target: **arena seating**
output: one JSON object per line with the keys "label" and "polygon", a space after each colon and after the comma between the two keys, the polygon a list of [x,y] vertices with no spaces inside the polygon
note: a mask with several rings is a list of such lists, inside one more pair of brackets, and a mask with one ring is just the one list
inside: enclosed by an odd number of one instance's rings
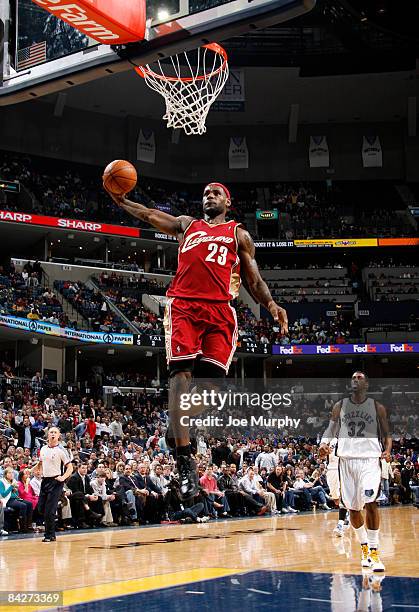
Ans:
{"label": "arena seating", "polygon": [[304,301],[309,302],[331,302],[335,301],[342,302],[354,302],[357,298],[356,290],[346,268],[335,268],[321,269],[314,269],[264,270],[264,276],[269,283],[272,291],[272,295],[282,302],[300,302]]}
{"label": "arena seating", "polygon": [[[337,237],[388,236],[408,236],[416,234],[416,230],[409,220],[406,205],[402,202],[393,186],[384,181],[374,183],[367,187],[368,183],[356,185],[337,184],[330,188],[321,183],[302,185],[298,183],[274,184],[252,187],[241,185],[232,186],[233,198],[231,215],[236,219],[244,222],[248,221],[259,237],[264,237],[267,227],[260,223],[256,227],[254,214],[257,208],[268,209],[278,208],[279,218],[276,237],[281,239]],[[35,213],[135,226],[148,227],[114,205],[103,189],[101,183],[101,169],[88,166],[65,164],[58,161],[26,157],[11,153],[0,153],[0,177],[9,180],[20,179],[27,197],[17,198],[13,195],[4,207],[19,210],[28,210]],[[163,208],[175,215],[182,214],[197,216],[202,214],[201,199],[202,185],[188,188],[172,183],[142,177],[140,184],[132,196],[145,204]]]}
{"label": "arena seating", "polygon": [[62,305],[56,294],[50,288],[40,285],[36,275],[26,279],[19,273],[11,273],[7,275],[0,276],[0,306],[3,313],[10,314],[21,317],[26,317],[33,320],[45,320],[58,325],[65,326],[74,326],[74,322],[70,320],[63,311]]}
{"label": "arena seating", "polygon": [[[71,503],[65,514],[60,507],[57,518],[59,529],[107,527],[111,516],[113,526],[152,523],[170,520],[172,512],[170,492],[176,485],[176,471],[173,461],[164,445],[163,435],[167,424],[167,397],[165,393],[148,394],[142,391],[135,396],[114,395],[111,409],[105,406],[99,396],[81,397],[77,387],[69,394],[67,387],[54,387],[45,379],[38,380],[35,372],[27,378],[15,377],[11,367],[3,364],[9,376],[0,375],[0,479],[6,466],[11,466],[17,473],[27,467],[31,470],[38,461],[39,446],[45,443],[45,428],[53,422],[58,425],[65,436],[63,443],[71,454],[76,467],[82,462],[87,462],[87,475],[89,484],[99,475],[104,474],[108,491],[116,495],[107,509],[110,513],[105,521],[105,507],[101,502],[95,507],[96,517],[87,517],[88,525],[81,521]],[[316,438],[285,436],[279,440],[268,435],[255,437],[232,436],[227,443],[201,435],[194,450],[198,474],[201,478],[208,475],[207,468],[212,464],[217,487],[222,490],[225,485],[225,463],[236,466],[233,471],[228,471],[238,489],[245,486],[243,479],[249,467],[253,468],[261,485],[259,508],[269,500],[266,494],[268,477],[274,466],[278,464],[284,468],[283,479],[292,487],[301,475],[315,484],[310,495],[296,495],[287,500],[289,505],[275,503],[268,508],[272,514],[326,509],[333,506],[325,477],[325,465],[318,460]],[[388,492],[380,496],[380,504],[408,504],[414,502],[419,480],[417,440],[407,440],[402,437],[418,408],[409,401],[402,401],[405,396],[401,393],[398,408],[398,420],[393,424],[394,443]],[[137,512],[130,506],[126,488],[122,487],[120,481],[126,465],[130,466],[134,480],[143,472],[150,480],[150,488],[159,483],[155,478],[156,465],[162,465],[165,474],[164,489],[159,492],[159,503],[146,505]],[[21,423],[25,414],[29,417],[32,428],[38,430],[30,449],[25,450],[18,445]],[[136,380],[131,380],[129,372],[120,374],[114,371],[104,375],[104,381],[119,384],[130,381],[142,386],[148,382],[143,376],[134,375]],[[203,501],[204,509],[199,516],[215,518],[220,511],[201,494],[194,501]],[[237,505],[231,495],[230,513],[235,516],[256,513],[244,504]],[[298,409],[305,420],[314,412],[309,399],[301,399]],[[5,526],[13,533],[22,529],[12,512],[7,512]],[[36,532],[43,529],[42,516],[37,518],[33,526]],[[328,407],[324,404],[324,416],[328,415]]]}
{"label": "arena seating", "polygon": [[384,301],[388,302],[392,301],[415,300],[419,299],[419,267],[407,266],[397,266],[399,267],[384,268],[366,267],[363,271],[363,275],[370,299],[374,301]]}
{"label": "arena seating", "polygon": [[117,314],[110,309],[103,296],[98,292],[93,289],[89,288],[81,282],[76,283],[69,281],[55,281],[54,286],[63,296],[82,316],[87,324],[87,328],[96,331],[106,331],[128,333],[129,327]]}

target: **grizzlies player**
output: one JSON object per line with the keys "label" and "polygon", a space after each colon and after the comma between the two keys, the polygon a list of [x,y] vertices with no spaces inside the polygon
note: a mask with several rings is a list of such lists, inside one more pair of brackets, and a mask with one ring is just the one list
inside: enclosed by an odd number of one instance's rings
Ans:
{"label": "grizzlies player", "polygon": [[332,532],[338,537],[342,537],[344,534],[344,529],[349,527],[349,522],[347,519],[347,510],[340,501],[340,486],[338,469],[339,459],[337,455],[337,445],[338,441],[336,437],[329,442],[330,453],[327,458],[327,467],[326,478],[329,489],[329,493],[336,507],[339,507],[339,512],[338,523]]}
{"label": "grizzlies player", "polygon": [[[322,439],[319,451],[323,458],[331,453],[330,443],[334,437],[338,437],[337,454],[339,461],[339,471],[341,500],[350,513],[350,520],[362,549],[361,567],[368,567],[375,572],[382,572],[386,569],[379,556],[379,515],[376,500],[379,492],[381,477],[381,458],[390,462],[392,442],[389,433],[386,408],[368,396],[368,378],[365,373],[358,371],[353,374],[351,381],[351,396],[336,403],[333,408],[330,423]],[[362,511],[366,507],[366,529]],[[384,443],[384,451],[380,443]]]}

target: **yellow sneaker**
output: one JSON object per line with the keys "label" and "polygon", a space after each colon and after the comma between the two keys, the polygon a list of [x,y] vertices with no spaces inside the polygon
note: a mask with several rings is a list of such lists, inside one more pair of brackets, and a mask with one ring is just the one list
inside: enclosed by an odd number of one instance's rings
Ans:
{"label": "yellow sneaker", "polygon": [[374,572],[383,572],[385,571],[385,567],[384,565],[380,559],[378,552],[378,550],[374,548],[371,548],[369,552],[370,569]]}
{"label": "yellow sneaker", "polygon": [[370,568],[371,566],[371,562],[369,554],[370,553],[368,544],[361,544],[362,557],[361,560],[361,566],[364,568]]}

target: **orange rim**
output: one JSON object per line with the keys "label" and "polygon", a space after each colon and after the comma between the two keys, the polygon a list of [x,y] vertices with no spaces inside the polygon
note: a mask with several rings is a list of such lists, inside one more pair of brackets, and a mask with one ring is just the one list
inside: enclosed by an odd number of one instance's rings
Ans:
{"label": "orange rim", "polygon": [[223,59],[223,63],[215,70],[208,74],[195,77],[172,77],[159,74],[150,69],[143,66],[135,67],[137,74],[143,78],[150,76],[163,81],[176,82],[191,82],[207,80],[218,74],[225,69],[228,59],[227,51],[217,43],[211,43],[202,46],[202,48],[206,48],[221,56]]}

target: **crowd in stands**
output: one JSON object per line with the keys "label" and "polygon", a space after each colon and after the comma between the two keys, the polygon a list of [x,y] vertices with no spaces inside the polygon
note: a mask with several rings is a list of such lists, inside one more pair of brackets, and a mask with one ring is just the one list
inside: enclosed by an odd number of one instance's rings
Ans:
{"label": "crowd in stands", "polygon": [[132,323],[140,333],[144,333],[163,334],[163,322],[162,318],[145,307],[142,303],[142,294],[160,295],[165,295],[167,288],[167,283],[160,282],[154,279],[143,276],[119,276],[115,273],[109,274],[103,272],[97,280],[98,285],[103,293]]}
{"label": "crowd in stands", "polygon": [[137,330],[138,332],[148,334],[157,334],[159,335],[164,333],[163,326],[163,320],[161,316],[159,316],[142,305],[141,300],[134,297],[127,297],[120,292],[115,293],[111,291],[104,293],[110,300],[114,302],[117,307],[131,322]]}
{"label": "crowd in stands", "polygon": [[79,281],[55,281],[54,286],[63,296],[85,320],[88,330],[108,332],[112,332],[129,333],[129,327],[109,306],[101,293],[93,289],[88,287],[83,283]]}
{"label": "crowd in stands", "polygon": [[276,281],[270,281],[271,295],[280,302],[292,302],[296,303],[312,301],[323,302],[342,300],[344,296],[351,296],[357,293],[358,285],[356,281],[351,283],[349,279],[320,279],[309,282],[305,282],[303,286],[298,286],[298,281],[287,282],[286,280]]}
{"label": "crowd in stands", "polygon": [[[294,264],[282,262],[280,258],[279,261],[274,264],[270,261],[259,262],[260,269],[267,270],[293,270],[301,269],[301,264],[293,263]],[[344,265],[342,263],[335,261],[330,262],[314,263],[305,262],[304,268],[308,270],[335,269],[343,269]]]}
{"label": "crowd in stands", "polygon": [[[270,209],[277,208],[280,213],[278,225],[278,239],[306,238],[411,235],[415,234],[414,228],[394,214],[395,203],[389,208],[384,206],[378,189],[366,195],[361,188],[357,198],[349,206],[342,194],[344,188],[335,190],[322,184],[306,185],[284,183],[260,187],[244,185],[231,185],[233,197],[230,215],[243,222],[247,213],[254,213],[257,208]],[[102,169],[25,156],[5,152],[0,155],[0,178],[10,180],[19,179],[32,197],[31,212],[36,213],[128,225],[143,226],[139,220],[129,216],[121,209],[115,206],[103,190],[101,182]],[[202,216],[202,186],[186,188],[178,184],[142,177],[141,182],[132,195],[147,205],[154,206],[175,215],[183,214]],[[22,200],[14,198],[8,204],[15,209],[27,209]],[[258,232],[263,236],[264,224],[259,224]],[[371,201],[371,194],[377,192],[375,201]],[[402,203],[396,202],[402,208]]]}
{"label": "crowd in stands", "polygon": [[63,312],[62,305],[56,293],[49,287],[43,284],[42,277],[43,273],[40,265],[37,261],[33,266],[28,262],[21,272],[17,272],[12,264],[9,270],[0,269],[0,309],[2,313],[37,321],[38,320],[46,321],[62,327],[77,327],[77,322],[72,320]]}
{"label": "crowd in stands", "polygon": [[103,372],[103,385],[113,385],[117,387],[126,387],[149,388],[159,389],[161,384],[157,377],[150,378],[143,374],[141,374],[135,369],[126,369],[122,371]]}
{"label": "crowd in stands", "polygon": [[[318,457],[318,437],[306,438],[256,432],[252,435],[218,439],[197,431],[193,444],[200,484],[199,494],[188,502],[181,502],[175,462],[163,436],[167,425],[167,396],[156,393],[124,396],[122,404],[106,407],[102,400],[79,396],[77,392],[67,395],[59,389],[49,394],[39,372],[19,389],[2,378],[0,410],[0,513],[0,535],[5,536],[11,531],[24,533],[43,530],[43,517],[37,513],[37,504],[42,476],[37,466],[40,447],[45,443],[47,428],[55,424],[62,432],[62,443],[75,467],[75,471],[65,484],[57,516],[59,530],[169,522],[205,522],[210,519],[246,516],[287,514],[317,508],[326,511],[334,508],[326,481],[326,466]],[[395,441],[392,460],[383,474],[383,492],[380,499],[382,503],[410,503],[419,499],[418,439],[398,437]],[[304,412],[308,424],[311,413],[309,409]],[[325,400],[325,416],[331,405]]]}
{"label": "crowd in stands", "polygon": [[149,278],[142,275],[135,275],[125,276],[119,275],[115,272],[109,273],[103,271],[97,279],[100,288],[106,290],[110,289],[123,291],[125,295],[130,295],[131,290],[138,294],[164,295],[166,293],[168,282],[159,281],[153,278]]}
{"label": "crowd in stands", "polygon": [[[104,332],[137,333],[163,335],[163,305],[154,313],[142,303],[144,295],[165,295],[170,278],[149,276],[145,274],[119,274],[115,271],[103,272],[97,276],[93,276],[87,285],[79,281],[54,280],[53,287],[49,286],[48,278],[39,262],[28,263],[18,270],[12,262],[0,269],[0,312],[4,314],[45,321],[61,326]],[[334,302],[341,301],[350,302],[374,300],[388,300],[417,299],[416,281],[419,277],[418,268],[413,266],[384,269],[368,269],[363,283],[360,269],[353,263],[350,273],[340,264],[332,264],[328,267],[320,268],[314,262],[307,270],[290,267],[282,269],[290,273],[283,278],[267,279],[273,296],[280,303]],[[239,337],[267,344],[342,343],[362,337],[358,319],[352,315],[328,317],[310,315],[310,306],[307,304],[308,316],[301,316],[295,321],[291,315],[288,336],[281,337],[279,330],[263,311],[259,321],[244,303],[237,301],[235,305],[239,323]],[[342,271],[342,275],[337,278],[318,277],[318,271],[323,269]]]}
{"label": "crowd in stands", "polygon": [[417,267],[416,261],[412,260],[411,255],[406,255],[403,259],[400,255],[396,260],[394,257],[390,256],[380,258],[376,257],[368,262],[365,267],[370,268],[402,268]]}
{"label": "crowd in stands", "polygon": [[237,309],[239,329],[239,338],[245,338],[266,344],[279,344],[283,345],[296,344],[341,344],[360,337],[360,329],[356,320],[351,317],[347,320],[341,315],[329,320],[322,319],[317,322],[310,321],[305,315],[289,323],[289,333],[282,336],[279,327],[266,319],[262,318],[258,320],[249,308],[240,302]]}
{"label": "crowd in stands", "polygon": [[383,301],[387,302],[396,301],[403,301],[409,299],[417,299],[419,295],[418,283],[419,279],[419,267],[410,266],[408,267],[401,267],[379,268],[375,271],[369,271],[366,283],[370,298],[375,301]]}

